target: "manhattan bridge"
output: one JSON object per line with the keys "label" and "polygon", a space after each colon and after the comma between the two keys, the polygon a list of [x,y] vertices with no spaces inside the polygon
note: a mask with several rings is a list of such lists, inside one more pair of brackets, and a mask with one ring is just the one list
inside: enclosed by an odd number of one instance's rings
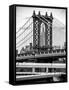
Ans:
{"label": "manhattan bridge", "polygon": [[[48,77],[46,78],[50,77],[51,78],[52,76],[54,80],[54,74],[57,77],[61,77],[62,79],[63,80],[62,76],[63,77],[66,77],[66,43],[64,43],[64,47],[61,49],[58,47],[54,48],[52,44],[52,34],[53,36],[52,31],[54,27],[56,31],[57,27],[59,31],[60,30],[64,30],[65,26],[57,19],[54,17],[53,16],[52,12],[49,17],[46,11],[45,15],[41,15],[40,10],[36,16],[35,10],[34,12],[33,10],[33,15],[27,20],[23,26],[19,28],[19,29],[16,33],[16,73],[17,77],[15,78],[20,79],[22,79],[24,77],[28,78],[27,77],[23,75],[29,75],[34,76],[34,74],[36,78],[42,77],[40,78]],[[20,47],[21,49],[21,50],[19,54],[18,55],[18,51],[17,51]],[[53,22],[55,19],[55,23],[53,26]],[[23,38],[20,38],[21,37]]]}

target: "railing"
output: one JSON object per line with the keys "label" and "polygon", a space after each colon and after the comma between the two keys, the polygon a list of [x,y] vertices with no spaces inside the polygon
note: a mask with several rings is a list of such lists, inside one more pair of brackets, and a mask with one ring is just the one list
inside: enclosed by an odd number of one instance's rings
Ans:
{"label": "railing", "polygon": [[24,75],[25,74],[30,75],[28,74],[35,75],[45,75],[47,73],[65,73],[66,72],[65,68],[66,70],[66,64],[56,63],[51,63],[53,64],[49,63],[45,63],[47,64],[43,63],[42,64],[40,63],[16,63],[16,74],[20,74],[18,75],[23,74]]}
{"label": "railing", "polygon": [[41,78],[45,78],[48,77],[46,78],[51,77],[57,76],[56,77],[63,75],[66,75],[66,64],[64,63],[16,63],[16,79],[18,80],[22,79],[20,80],[24,79],[22,80],[26,79],[30,79]]}
{"label": "railing", "polygon": [[61,64],[63,63],[16,63],[16,67],[26,67],[37,68],[39,67],[42,68],[40,67],[45,68],[66,68],[66,64],[65,63]]}
{"label": "railing", "polygon": [[57,52],[59,51],[46,52],[35,53],[34,55],[30,54],[26,55],[20,55],[16,57],[16,60],[24,59],[35,58],[45,57],[56,56],[61,56],[66,55],[66,54],[65,50],[60,50],[62,51]]}

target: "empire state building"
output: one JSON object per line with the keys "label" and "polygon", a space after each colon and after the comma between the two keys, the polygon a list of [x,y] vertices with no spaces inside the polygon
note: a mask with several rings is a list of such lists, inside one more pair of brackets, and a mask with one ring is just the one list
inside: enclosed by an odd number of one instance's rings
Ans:
{"label": "empire state building", "polygon": [[40,36],[40,44],[41,48],[43,46],[45,46],[45,26],[43,22],[41,25]]}

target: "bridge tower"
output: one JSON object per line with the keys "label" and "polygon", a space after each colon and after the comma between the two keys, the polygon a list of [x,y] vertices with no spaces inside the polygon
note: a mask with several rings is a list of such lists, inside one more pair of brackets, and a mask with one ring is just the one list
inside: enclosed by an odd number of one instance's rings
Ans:
{"label": "bridge tower", "polygon": [[[39,10],[39,12],[38,15],[36,15],[35,11],[33,11],[33,16],[32,17],[33,17],[33,48],[38,51],[41,47],[46,47],[46,48],[49,48],[52,47],[52,21],[53,21],[53,16],[51,12],[50,16],[48,16],[47,11],[45,15],[41,15]],[[42,32],[44,32],[44,36],[41,38],[41,30],[42,30]],[[41,42],[43,43],[41,44]],[[40,40],[43,40],[43,41]],[[44,24],[42,25],[42,24]],[[43,25],[44,25],[44,26]],[[44,27],[45,27],[45,28]],[[45,30],[44,29],[45,29]],[[43,38],[43,39],[42,39]],[[44,44],[43,44],[44,43]],[[42,46],[43,45],[43,46]]]}
{"label": "bridge tower", "polygon": [[45,18],[46,19],[48,24],[45,24],[45,43],[46,47],[51,49],[52,47],[52,27],[53,17],[52,12],[49,17],[46,11]]}
{"label": "bridge tower", "polygon": [[[40,27],[41,23],[40,19],[39,19],[35,16],[37,16],[35,13],[35,11],[33,11],[33,47],[36,48],[34,49],[39,48],[40,44]],[[40,18],[40,11],[38,15]]]}

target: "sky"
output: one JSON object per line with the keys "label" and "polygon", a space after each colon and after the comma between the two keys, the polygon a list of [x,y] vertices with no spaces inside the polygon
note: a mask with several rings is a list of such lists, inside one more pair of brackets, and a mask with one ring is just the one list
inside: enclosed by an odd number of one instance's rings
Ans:
{"label": "sky", "polygon": [[[66,23],[66,11],[64,9],[60,9],[46,8],[41,8],[27,7],[21,7],[17,6],[16,9],[16,32],[18,31],[20,27],[22,27],[29,18],[30,17],[32,16],[34,9],[37,15],[40,10],[41,15],[45,15],[46,11],[47,12],[49,16],[52,11],[52,13],[54,18],[53,21],[53,29],[52,27],[53,31],[52,30],[53,34],[53,39],[52,37],[53,45],[56,46],[63,46],[63,45],[65,41],[65,39],[66,35],[65,37],[66,29],[65,31]],[[29,34],[30,28],[28,31],[23,34],[18,38],[16,39],[16,43],[17,43],[23,38],[27,35],[28,32]],[[20,51],[22,47],[23,46],[27,45],[28,43],[32,41],[32,37],[29,42],[26,43],[20,47],[17,49]],[[23,29],[21,30],[20,31],[20,32],[16,33],[16,38],[22,31],[23,32],[24,29]],[[27,26],[32,22],[32,19],[30,19],[30,21]],[[60,26],[62,28],[59,28]],[[32,26],[31,28],[33,28]],[[56,28],[57,26],[58,28]],[[25,27],[26,29],[26,26]]]}

